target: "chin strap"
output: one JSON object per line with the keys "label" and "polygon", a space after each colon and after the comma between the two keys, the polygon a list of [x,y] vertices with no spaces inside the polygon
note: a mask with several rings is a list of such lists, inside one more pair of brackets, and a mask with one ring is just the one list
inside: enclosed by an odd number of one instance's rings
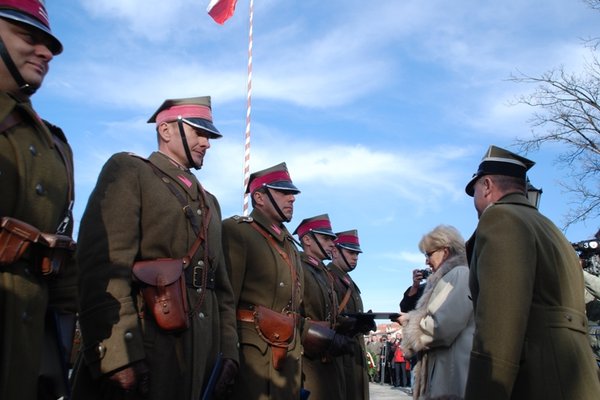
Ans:
{"label": "chin strap", "polygon": [[183,122],[181,117],[178,117],[177,122],[182,143],[186,156],[191,167],[195,169],[200,169],[201,165],[199,166],[195,163],[191,155],[191,152],[186,138],[185,133],[183,126]]}
{"label": "chin strap", "polygon": [[285,216],[277,204],[272,195],[269,188],[265,186],[265,191],[273,206],[282,220],[282,221],[286,222],[290,222],[290,219]]}
{"label": "chin strap", "polygon": [[9,54],[4,42],[0,36],[0,56],[8,70],[19,87],[19,89],[24,95],[30,96],[35,93],[37,89],[26,82],[20,73]]}
{"label": "chin strap", "polygon": [[349,263],[340,246],[338,246],[338,251],[342,259],[345,263],[347,266],[349,271],[351,271],[356,267],[354,267]]}
{"label": "chin strap", "polygon": [[312,231],[310,231],[310,234],[316,243],[324,258],[328,260],[331,259],[331,256],[325,251],[320,242],[317,238],[315,233]]}

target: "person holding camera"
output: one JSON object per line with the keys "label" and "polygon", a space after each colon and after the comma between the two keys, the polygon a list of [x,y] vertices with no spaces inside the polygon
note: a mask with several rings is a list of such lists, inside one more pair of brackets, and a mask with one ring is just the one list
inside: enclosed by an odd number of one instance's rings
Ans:
{"label": "person holding camera", "polygon": [[468,278],[469,274],[463,238],[455,227],[444,225],[440,225],[424,236],[419,243],[419,248],[425,256],[426,264],[430,266],[433,272],[428,278],[424,291],[414,310],[400,315],[398,321],[403,327],[402,349],[406,357],[418,356],[418,362],[414,369],[414,379],[413,390],[415,398],[426,398],[447,395],[464,396],[469,362],[469,352],[471,348],[474,329],[473,309],[471,304]]}

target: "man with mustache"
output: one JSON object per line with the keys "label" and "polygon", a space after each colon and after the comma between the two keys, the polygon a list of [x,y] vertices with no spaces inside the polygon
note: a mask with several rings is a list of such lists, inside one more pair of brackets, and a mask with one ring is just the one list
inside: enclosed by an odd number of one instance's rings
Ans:
{"label": "man with mustache", "polygon": [[58,321],[65,316],[70,317],[72,331],[76,306],[76,269],[71,257],[75,244],[71,238],[73,223],[71,212],[73,201],[73,165],[71,149],[61,129],[42,120],[32,107],[30,97],[41,87],[53,57],[61,53],[63,48],[61,42],[52,34],[44,4],[39,0],[0,0],[0,272],[0,398],[26,400],[52,398],[68,395],[67,374],[67,351],[59,346]]}
{"label": "man with mustache", "polygon": [[149,399],[199,399],[207,388],[211,373],[222,352],[223,363],[214,394],[221,399],[234,380],[238,368],[237,339],[232,292],[225,267],[221,241],[221,212],[217,199],[204,189],[190,168],[199,169],[212,140],[222,137],[212,121],[211,98],[206,96],[165,101],[148,121],[156,124],[158,147],[147,159],[128,153],[116,153],[105,164],[81,221],[78,257],[80,269],[80,323],[83,343],[79,366],[75,371],[73,399],[113,399],[142,397]]}

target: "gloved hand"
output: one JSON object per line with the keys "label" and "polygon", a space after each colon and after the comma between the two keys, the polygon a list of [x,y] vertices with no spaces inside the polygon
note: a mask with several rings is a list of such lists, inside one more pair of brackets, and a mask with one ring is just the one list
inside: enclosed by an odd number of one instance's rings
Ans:
{"label": "gloved hand", "polygon": [[358,334],[367,334],[371,331],[375,331],[377,328],[373,316],[368,314],[356,314],[355,313],[356,317],[352,317],[343,315],[338,316],[335,329],[336,332],[347,336],[354,336]]}
{"label": "gloved hand", "polygon": [[146,397],[149,392],[150,377],[148,367],[144,361],[139,361],[117,370],[106,376],[107,385],[110,391],[114,393],[114,398],[121,398],[125,399],[132,398]]}
{"label": "gloved hand", "polygon": [[335,329],[336,333],[337,333],[349,336],[353,336],[357,333],[356,329],[356,325],[357,321],[356,318],[343,315],[339,315],[336,322]]}
{"label": "gloved hand", "polygon": [[217,399],[226,399],[227,397],[228,391],[233,384],[238,373],[239,368],[238,363],[231,359],[225,358],[223,361],[221,371],[214,388],[214,397]]}
{"label": "gloved hand", "polygon": [[329,354],[335,357],[343,355],[354,355],[353,349],[354,339],[350,337],[343,335],[339,334],[335,334],[332,339],[328,351]]}

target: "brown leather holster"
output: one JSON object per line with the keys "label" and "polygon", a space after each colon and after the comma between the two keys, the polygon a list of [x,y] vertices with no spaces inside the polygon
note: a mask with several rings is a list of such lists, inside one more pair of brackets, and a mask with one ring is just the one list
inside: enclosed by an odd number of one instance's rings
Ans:
{"label": "brown leather holster", "polygon": [[58,274],[65,264],[70,258],[75,250],[76,244],[70,236],[45,233],[33,226],[15,218],[9,217],[2,217],[0,220],[0,265],[9,265],[14,263],[20,259],[31,246],[34,264],[42,275],[49,276]]}
{"label": "brown leather holster", "polygon": [[253,306],[251,310],[245,310],[239,309],[237,312],[237,319],[241,321],[253,322],[259,336],[271,347],[273,367],[277,370],[282,369],[289,347],[292,343],[295,337],[296,327],[296,319],[295,314],[283,314],[263,306]]}
{"label": "brown leather holster", "polygon": [[139,284],[146,307],[152,314],[158,326],[163,330],[169,332],[183,331],[189,327],[189,308],[186,291],[184,272],[184,259],[176,259],[167,258],[135,262],[132,269],[133,277]]}

